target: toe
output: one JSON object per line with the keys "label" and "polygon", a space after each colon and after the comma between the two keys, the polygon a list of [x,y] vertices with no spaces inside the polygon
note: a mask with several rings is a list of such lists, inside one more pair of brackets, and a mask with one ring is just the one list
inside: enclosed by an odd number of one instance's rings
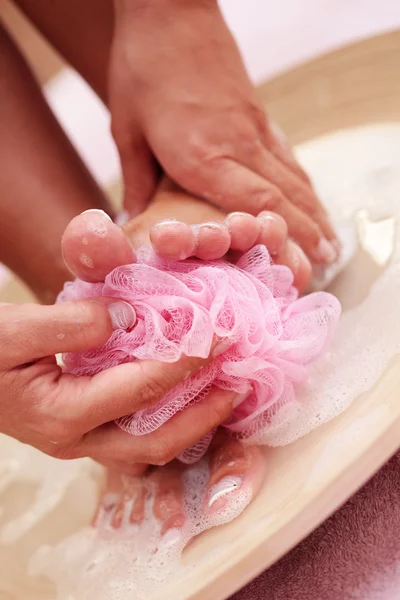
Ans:
{"label": "toe", "polygon": [[241,252],[245,252],[252,248],[259,238],[261,231],[261,221],[255,217],[249,214],[240,212],[229,213],[226,219],[226,223],[228,227],[231,237],[231,241],[230,246],[231,250],[236,250]]}
{"label": "toe", "polygon": [[180,260],[188,258],[194,254],[196,243],[196,237],[192,228],[185,223],[173,220],[164,220],[153,226],[150,231],[150,240],[155,251],[160,256],[168,260]]}
{"label": "toe", "polygon": [[277,264],[288,266],[292,271],[294,278],[294,286],[301,292],[305,290],[310,283],[312,275],[312,265],[303,251],[295,242],[288,240],[284,246],[274,259]]}
{"label": "toe", "polygon": [[62,238],[62,253],[66,265],[73,275],[88,282],[96,282],[103,281],[108,273],[118,266],[135,262],[135,253],[123,231],[113,223],[106,213],[100,210],[89,210],[74,218],[67,227]]}
{"label": "toe", "polygon": [[207,222],[197,226],[193,226],[193,229],[196,236],[196,246],[194,254],[198,258],[204,260],[215,260],[223,257],[229,250],[231,243],[231,238],[228,227],[225,223],[215,222]]}
{"label": "toe", "polygon": [[161,524],[161,532],[164,537],[167,532],[172,530],[175,532],[183,527],[185,522],[184,503],[184,491],[182,479],[183,466],[175,462],[155,470],[149,477],[154,487],[154,498],[153,513],[156,518]]}
{"label": "toe", "polygon": [[244,497],[249,491],[252,499],[260,488],[264,475],[264,466],[260,450],[254,446],[246,446],[229,437],[221,436],[216,442],[211,450],[210,463],[210,471],[204,509],[206,513],[214,513],[224,509],[232,499],[240,495]]}
{"label": "toe", "polygon": [[277,255],[283,248],[286,242],[288,234],[288,230],[286,222],[280,215],[267,211],[263,211],[257,217],[261,225],[261,230],[258,242],[266,246],[271,256]]}

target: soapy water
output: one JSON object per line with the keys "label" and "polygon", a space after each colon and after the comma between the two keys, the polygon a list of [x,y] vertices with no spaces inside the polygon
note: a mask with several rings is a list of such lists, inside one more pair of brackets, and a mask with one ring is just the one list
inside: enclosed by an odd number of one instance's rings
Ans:
{"label": "soapy water", "polygon": [[209,471],[207,461],[203,459],[193,466],[188,467],[183,476],[184,492],[184,509],[186,517],[185,526],[178,532],[171,530],[172,536],[168,534],[162,536],[160,523],[154,518],[152,509],[153,499],[150,495],[146,501],[144,522],[139,525],[128,525],[115,532],[109,528],[97,530],[93,529],[84,530],[65,540],[55,548],[42,547],[33,558],[30,565],[31,575],[44,574],[57,581],[58,598],[86,600],[120,600],[124,598],[139,600],[148,598],[155,589],[167,581],[178,572],[190,572],[190,567],[183,569],[180,558],[187,542],[207,529],[226,523],[237,517],[249,503],[252,495],[250,486],[244,492],[233,495],[223,511],[206,516],[202,510]]}
{"label": "soapy water", "polygon": [[[338,294],[344,308],[330,352],[313,367],[309,381],[297,395],[296,402],[276,413],[274,421],[261,434],[259,429],[247,442],[277,446],[292,442],[346,409],[356,397],[373,386],[394,356],[400,351],[400,124],[385,124],[334,133],[302,145],[297,151],[298,157],[312,177],[318,192],[326,203],[336,222],[345,223],[344,238],[348,243],[345,259],[348,266],[328,290]],[[39,550],[31,562],[31,573],[45,575],[56,582],[59,600],[106,598],[122,600],[148,598],[154,589],[177,575],[182,576],[181,554],[187,540],[207,528],[219,524],[214,516],[214,522],[207,522],[199,508],[203,505],[208,465],[202,461],[187,469],[185,484],[185,502],[187,521],[179,537],[170,545],[162,546],[159,525],[151,516],[151,498],[147,507],[147,518],[139,530],[126,531],[112,539],[93,529],[82,529],[56,546]],[[51,464],[53,460],[47,458],[35,476],[14,447],[9,457],[0,462],[0,486],[3,490],[22,477],[38,483],[38,502],[26,512],[31,516],[21,515],[5,523],[0,532],[2,544],[15,542],[35,524],[36,528],[49,510],[60,511],[60,519],[67,513],[62,498],[75,479],[82,476],[81,466],[57,462],[57,474]],[[243,510],[251,498],[239,496],[218,516],[219,522],[227,522]],[[97,468],[87,461],[85,478],[96,480]],[[28,454],[36,451],[23,447]],[[358,238],[357,248],[353,243]]]}

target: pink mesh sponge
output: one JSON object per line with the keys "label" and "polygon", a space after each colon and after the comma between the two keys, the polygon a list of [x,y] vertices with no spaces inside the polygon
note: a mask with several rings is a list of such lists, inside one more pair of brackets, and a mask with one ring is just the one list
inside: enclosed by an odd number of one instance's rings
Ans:
{"label": "pink mesh sponge", "polygon": [[[103,296],[117,297],[131,303],[137,313],[137,322],[131,331],[117,330],[104,346],[84,353],[69,353],[63,356],[66,371],[78,375],[94,374],[109,367],[139,359],[155,359],[166,362],[176,362],[182,354],[207,358],[215,334],[225,340],[228,348],[208,366],[179,384],[156,405],[118,420],[117,424],[124,430],[134,435],[142,435],[153,431],[190,404],[201,400],[213,386],[238,392],[241,400],[224,426],[242,439],[249,438],[269,425],[276,410],[295,399],[295,387],[307,379],[307,367],[323,353],[328,344],[341,312],[340,304],[334,296],[321,291],[299,298],[289,267],[274,265],[265,246],[257,246],[240,258],[235,266],[222,260],[209,262],[193,260],[171,262],[160,259],[151,250],[141,249],[138,253],[138,263],[115,268],[107,277],[105,283],[91,284],[78,280],[65,286],[57,301]],[[212,432],[194,447],[187,449],[180,458],[184,462],[193,462],[204,454],[212,438]]]}

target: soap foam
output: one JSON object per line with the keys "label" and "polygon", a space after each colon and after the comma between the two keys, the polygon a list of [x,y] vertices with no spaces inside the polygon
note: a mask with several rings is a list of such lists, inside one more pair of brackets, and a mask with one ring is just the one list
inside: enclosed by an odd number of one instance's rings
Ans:
{"label": "soap foam", "polygon": [[175,576],[189,573],[193,567],[183,568],[181,561],[182,552],[188,541],[208,529],[228,522],[237,517],[250,502],[252,494],[251,487],[247,486],[244,491],[233,494],[224,509],[212,514],[206,514],[203,509],[206,498],[206,488],[209,477],[208,462],[204,459],[189,467],[183,475],[185,524],[181,530],[172,530],[162,537],[160,524],[153,516],[153,497],[149,496],[146,502],[144,522],[139,525],[127,525],[116,532],[109,527],[97,530],[88,528],[66,539],[55,548],[43,547],[35,554],[30,564],[30,574],[34,576],[44,574],[57,582],[58,600],[68,600],[75,598],[82,600],[143,600],[149,597],[153,591],[168,582]]}

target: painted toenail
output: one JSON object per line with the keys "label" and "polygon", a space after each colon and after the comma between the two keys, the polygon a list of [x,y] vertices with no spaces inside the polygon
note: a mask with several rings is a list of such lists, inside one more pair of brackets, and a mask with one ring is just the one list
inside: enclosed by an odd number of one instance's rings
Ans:
{"label": "painted toenail", "polygon": [[242,483],[243,479],[237,476],[232,476],[230,477],[225,477],[211,488],[209,495],[208,507],[211,508],[214,503],[218,500],[235,491],[239,489]]}

